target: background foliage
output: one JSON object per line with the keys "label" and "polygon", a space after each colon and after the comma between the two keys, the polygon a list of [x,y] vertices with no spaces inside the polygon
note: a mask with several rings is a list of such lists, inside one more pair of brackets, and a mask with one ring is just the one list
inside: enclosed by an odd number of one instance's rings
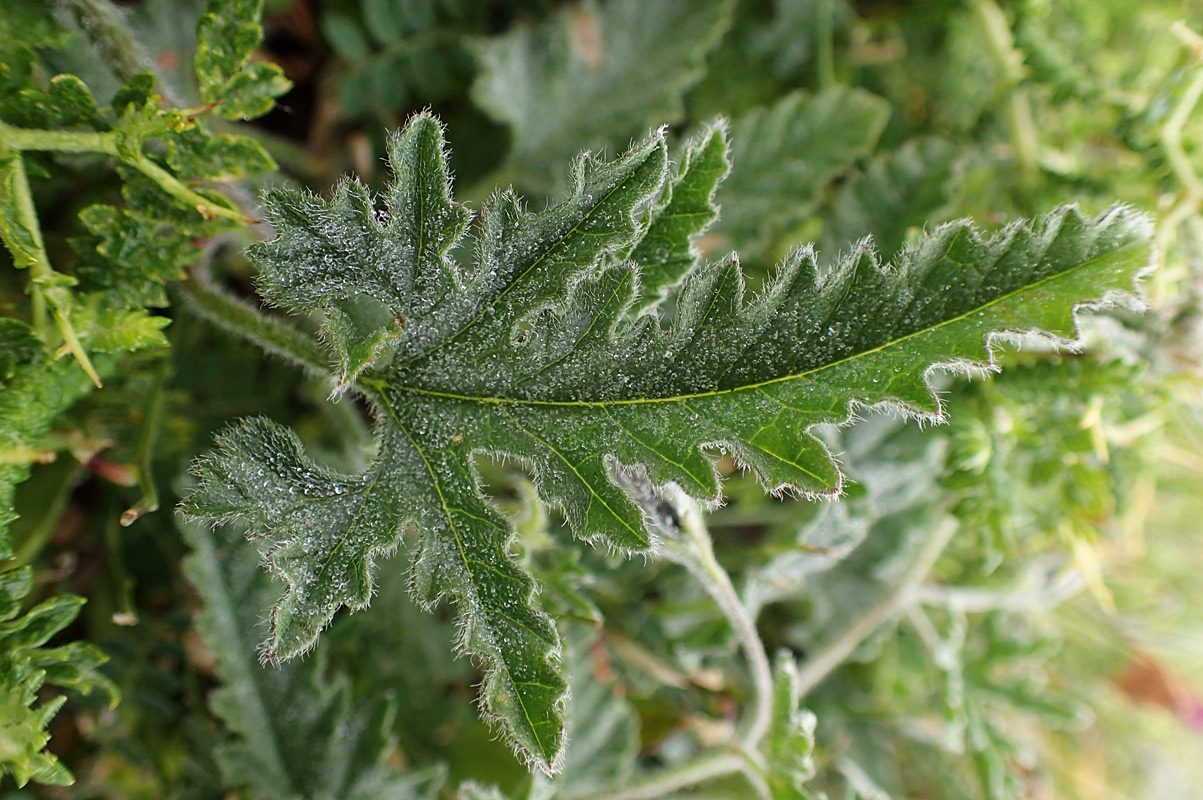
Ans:
{"label": "background foliage", "polygon": [[[1095,315],[1083,354],[1059,355],[1029,343],[1002,355],[1003,372],[988,379],[945,378],[949,424],[922,429],[880,412],[823,437],[853,480],[838,504],[772,497],[723,459],[725,505],[704,515],[716,551],[770,653],[777,653],[768,737],[772,797],[1188,797],[1203,781],[1197,757],[1203,687],[1196,533],[1203,454],[1198,417],[1199,159],[1203,17],[1181,2],[884,2],[708,0],[704,2],[417,0],[273,2],[257,2],[0,0],[0,421],[0,770],[4,797],[611,797],[638,776],[686,768],[730,739],[755,694],[735,634],[687,557],[631,560],[574,545],[564,519],[540,506],[520,470],[482,460],[478,465],[499,508],[517,522],[519,558],[541,584],[540,607],[557,620],[572,697],[563,776],[531,776],[476,712],[480,669],[456,654],[453,612],[418,610],[400,570],[382,570],[371,609],[339,616],[311,657],[263,669],[256,650],[267,609],[279,593],[237,530],[205,530],[173,516],[191,464],[233,420],[263,414],[295,429],[318,461],[350,474],[364,468],[372,422],[353,395],[330,404],[331,384],[249,344],[307,346],[321,364],[328,355],[222,293],[253,294],[246,248],[266,234],[256,200],[261,186],[290,184],[324,192],[349,170],[380,190],[389,132],[426,107],[445,122],[458,198],[477,207],[498,186],[513,185],[536,210],[567,190],[569,159],[586,146],[613,157],[663,123],[675,154],[691,141],[699,164],[717,114],[726,118],[733,168],[715,194],[721,217],[695,244],[713,259],[737,248],[754,287],[797,242],[814,241],[823,265],[868,234],[887,256],[939,223],[968,216],[987,227],[1075,202],[1090,217],[1121,201],[1155,214],[1158,270],[1145,281],[1149,313]],[[874,623],[827,672],[807,667],[867,620]],[[708,796],[748,797],[745,778],[730,769],[707,787]],[[909,578],[937,531],[952,536],[928,572]],[[320,319],[286,320],[316,332]]]}

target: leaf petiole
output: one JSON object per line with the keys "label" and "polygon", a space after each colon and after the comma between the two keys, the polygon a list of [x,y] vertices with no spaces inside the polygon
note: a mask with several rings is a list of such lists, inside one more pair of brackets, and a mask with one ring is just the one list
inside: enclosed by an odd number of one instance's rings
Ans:
{"label": "leaf petiole", "polygon": [[958,528],[956,519],[948,518],[938,525],[894,585],[862,613],[848,624],[841,633],[802,662],[797,677],[798,696],[804,697],[853,654],[857,647],[869,637],[880,625],[899,614],[918,600],[918,589]]}
{"label": "leaf petiole", "polygon": [[748,663],[753,685],[751,712],[743,722],[739,740],[741,748],[750,753],[755,751],[768,730],[772,711],[773,683],[771,669],[764,647],[753,620],[740,600],[727,572],[715,557],[710,536],[707,531],[698,502],[674,484],[664,490],[664,497],[674,509],[684,536],[679,539],[665,539],[662,551],[666,557],[686,567],[700,582],[728,620],[737,636]]}

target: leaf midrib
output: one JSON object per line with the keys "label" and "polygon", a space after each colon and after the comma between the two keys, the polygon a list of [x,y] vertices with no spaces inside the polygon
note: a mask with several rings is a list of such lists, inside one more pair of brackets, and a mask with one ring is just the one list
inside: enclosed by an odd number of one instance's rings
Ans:
{"label": "leaf midrib", "polygon": [[[405,427],[395,409],[385,396],[384,401],[390,418],[406,437],[426,468],[438,497],[443,515],[454,538],[461,563],[469,578],[469,585],[476,587],[476,580],[471,567],[472,560],[468,557],[457,526],[445,498],[439,477],[429,460],[417,437]],[[539,724],[534,722],[521,692],[515,690],[513,694],[526,722],[531,735],[540,749],[540,756],[547,759],[547,749],[542,737],[538,733]],[[495,645],[498,655],[498,666],[503,667],[506,679],[513,689],[517,683],[514,678],[510,666],[504,658],[505,649]],[[516,625],[530,629],[507,616]],[[486,609],[486,615],[491,611]]]}
{"label": "leaf midrib", "polygon": [[[872,348],[851,354],[832,362],[799,372],[745,385],[663,397],[592,400],[542,400],[536,399],[469,395],[410,386],[389,386],[386,381],[377,382],[378,388],[452,400],[471,402],[488,405],[512,405],[538,407],[601,408],[683,402],[729,395],[813,376],[861,358],[873,355],[912,339],[932,333],[944,327],[964,321],[970,317],[1051,282],[1064,278],[1090,266],[1105,257],[1114,256],[1141,244],[1137,240],[1121,247],[1106,250],[1069,268],[1018,288],[948,319],[890,340]],[[928,365],[924,370],[943,362],[937,361]],[[993,331],[986,334],[993,337],[997,332]]]}

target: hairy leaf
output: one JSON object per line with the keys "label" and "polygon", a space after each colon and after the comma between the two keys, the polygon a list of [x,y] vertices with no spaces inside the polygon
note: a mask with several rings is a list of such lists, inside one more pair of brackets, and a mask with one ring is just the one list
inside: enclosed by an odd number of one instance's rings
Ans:
{"label": "hairy leaf", "polygon": [[472,91],[477,104],[497,120],[510,126],[514,135],[510,161],[521,186],[543,190],[552,184],[553,171],[582,147],[602,148],[624,145],[651,125],[680,118],[683,92],[700,78],[703,58],[727,26],[733,3],[728,0],[696,0],[690,3],[607,0],[568,7],[541,26],[520,26],[477,47],[482,71]]}
{"label": "hairy leaf", "polygon": [[652,305],[664,298],[666,290],[697,265],[700,257],[694,241],[718,216],[719,209],[714,204],[715,189],[728,173],[726,126],[718,125],[706,129],[687,145],[678,173],[666,186],[644,223],[644,232],[629,258],[640,265],[640,280],[644,294],[643,305]]}
{"label": "hairy leaf", "polygon": [[[531,472],[541,499],[562,511],[576,535],[630,552],[652,544],[640,511],[615,480],[622,470],[641,470],[654,485],[675,482],[694,496],[715,498],[720,490],[712,452],[722,448],[754,473],[767,489],[831,494],[842,481],[828,450],[807,431],[816,423],[845,421],[853,404],[891,403],[932,419],[942,413],[927,376],[938,365],[988,364],[994,332],[1040,330],[1064,342],[1075,337],[1075,307],[1128,291],[1149,260],[1149,224],[1124,208],[1088,221],[1069,208],[984,238],[967,221],[940,227],[886,267],[864,246],[821,272],[808,249],[795,250],[759,296],[746,299],[738,262],[732,257],[694,269],[683,279],[675,326],[665,333],[654,315],[627,315],[638,291],[639,264],[613,262],[612,253],[636,249],[643,233],[637,212],[663,188],[668,162],[663,138],[656,135],[609,164],[586,156],[575,162],[570,196],[544,212],[530,213],[507,191],[484,207],[474,264],[453,266],[445,256],[465,219],[448,200],[447,166],[439,123],[424,113],[411,120],[392,151],[398,178],[378,212],[364,189],[347,186],[328,204],[299,193],[275,191],[266,203],[280,238],[251,252],[262,270],[260,289],[267,301],[294,308],[340,308],[366,294],[403,322],[389,358],[378,362],[356,383],[379,413],[378,452],[368,470],[348,475],[314,463],[295,434],[264,419],[249,420],[220,436],[217,450],[196,465],[200,485],[183,506],[187,514],[217,522],[244,520],[262,543],[269,566],[289,587],[273,611],[268,656],[289,657],[307,649],[340,606],[363,607],[371,595],[371,566],[412,524],[423,538],[413,569],[414,590],[424,602],[453,597],[461,612],[462,647],[487,665],[483,702],[533,764],[554,771],[563,751],[559,707],[564,694],[554,625],[531,606],[532,580],[508,554],[512,526],[482,495],[474,461],[479,454],[512,460]],[[381,258],[381,235],[396,220],[396,238]]]}
{"label": "hairy leaf", "polygon": [[562,774],[553,780],[537,775],[528,798],[583,795],[627,784],[635,773],[639,747],[638,720],[633,707],[616,691],[617,687],[599,677],[609,671],[607,663],[599,663],[598,652],[605,653],[599,646],[597,627],[574,625],[564,632],[571,696],[566,709],[566,727],[570,743]]}

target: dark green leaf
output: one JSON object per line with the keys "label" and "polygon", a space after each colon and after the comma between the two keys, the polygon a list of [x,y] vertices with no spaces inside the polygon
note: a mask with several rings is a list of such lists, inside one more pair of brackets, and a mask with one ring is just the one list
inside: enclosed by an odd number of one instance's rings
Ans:
{"label": "dark green leaf", "polygon": [[875,246],[883,253],[894,254],[902,247],[910,232],[939,219],[940,211],[950,203],[948,185],[952,177],[957,151],[953,146],[940,140],[911,140],[899,151],[874,159],[863,170],[841,186],[824,218],[823,234],[817,245],[820,252],[833,254],[849,247],[864,236],[872,235]]}
{"label": "dark green leaf", "polygon": [[145,106],[153,95],[156,82],[155,76],[149,72],[144,72],[131,77],[114,95],[111,102],[112,110],[119,115],[128,113],[127,106],[133,106],[134,110]]}
{"label": "dark green leaf", "polygon": [[324,15],[321,20],[322,32],[339,57],[348,62],[356,62],[365,59],[370,53],[369,46],[360,27],[352,16],[335,11]]}
{"label": "dark green leaf", "polygon": [[718,216],[719,210],[714,203],[715,189],[728,173],[726,126],[717,125],[708,128],[687,145],[677,174],[667,185],[644,223],[646,230],[636,248],[628,257],[640,265],[640,275],[645,305],[653,305],[663,298],[668,288],[697,266],[700,256],[695,241]]}
{"label": "dark green leaf", "polygon": [[[965,221],[938,228],[887,267],[860,247],[821,276],[808,249],[795,250],[760,296],[747,300],[738,264],[730,258],[694,270],[684,278],[675,328],[665,334],[652,316],[628,317],[638,284],[638,265],[610,265],[609,254],[635,247],[642,234],[636,212],[660,191],[668,169],[664,141],[656,136],[609,164],[586,157],[576,161],[569,198],[541,213],[528,213],[509,192],[485,204],[474,264],[456,269],[445,257],[466,218],[450,202],[439,125],[425,113],[412,120],[392,149],[398,181],[389,189],[387,213],[377,214],[365,190],[346,184],[330,205],[299,193],[276,192],[268,205],[280,238],[254,250],[266,299],[293,308],[330,307],[370,290],[406,323],[389,361],[358,379],[379,414],[379,450],[371,467],[351,475],[318,466],[291,432],[263,420],[251,420],[221,436],[217,451],[197,465],[200,486],[184,505],[188,514],[216,521],[246,520],[288,590],[274,610],[268,653],[285,657],[307,650],[341,604],[362,608],[371,596],[370,564],[413,524],[424,543],[414,563],[414,590],[429,604],[446,595],[457,600],[464,630],[462,646],[487,664],[484,703],[534,765],[552,771],[560,764],[562,740],[558,710],[565,688],[555,663],[559,646],[552,622],[531,607],[532,580],[508,555],[511,526],[482,496],[473,460],[479,452],[509,458],[529,469],[543,500],[562,510],[575,534],[623,550],[643,550],[651,543],[641,512],[615,480],[616,470],[641,468],[655,485],[673,481],[696,497],[717,497],[720,483],[708,449],[722,446],[770,489],[834,494],[842,479],[825,447],[806,431],[817,423],[845,421],[853,404],[889,403],[933,420],[942,413],[927,377],[936,366],[990,363],[992,338],[997,332],[1038,330],[1060,341],[1073,340],[1077,305],[1128,293],[1150,256],[1148,220],[1122,207],[1091,221],[1068,208],[986,238]],[[392,220],[398,221],[387,262],[375,255]]]}
{"label": "dark green leaf", "polygon": [[58,75],[51,80],[47,94],[47,102],[56,123],[62,126],[70,126],[98,122],[98,110],[94,97],[84,82],[74,75]]}

